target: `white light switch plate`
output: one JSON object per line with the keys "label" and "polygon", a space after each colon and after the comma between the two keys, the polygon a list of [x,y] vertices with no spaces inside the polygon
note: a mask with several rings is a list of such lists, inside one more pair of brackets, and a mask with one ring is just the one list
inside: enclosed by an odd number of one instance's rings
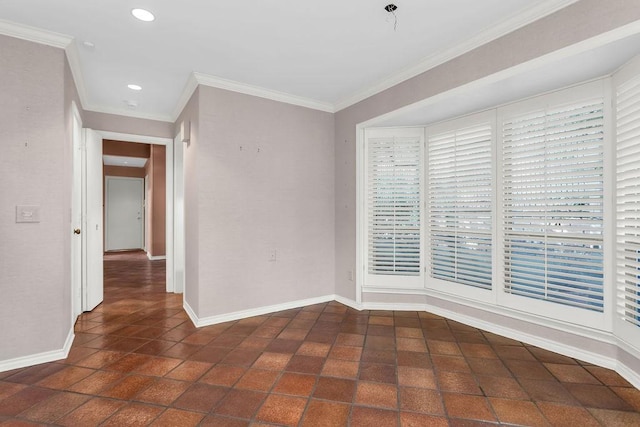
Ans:
{"label": "white light switch plate", "polygon": [[30,205],[17,205],[16,208],[16,223],[40,223],[40,206]]}

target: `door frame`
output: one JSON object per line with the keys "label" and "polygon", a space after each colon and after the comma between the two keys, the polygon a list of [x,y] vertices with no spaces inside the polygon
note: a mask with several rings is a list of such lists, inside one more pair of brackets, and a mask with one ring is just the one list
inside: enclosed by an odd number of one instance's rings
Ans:
{"label": "door frame", "polygon": [[82,312],[83,271],[82,264],[83,236],[75,233],[74,229],[82,231],[83,226],[82,209],[83,198],[82,195],[83,176],[82,172],[83,154],[83,127],[82,118],[75,102],[72,102],[72,139],[71,143],[72,157],[72,178],[71,201],[71,218],[70,225],[71,241],[70,245],[71,249],[71,291],[72,325]]}
{"label": "door frame", "polygon": [[[184,173],[181,165],[176,166],[173,161],[174,139],[168,138],[108,131],[94,129],[103,139],[116,140],[131,142],[166,146],[166,255],[166,292],[172,293],[176,291],[174,283],[174,275],[176,260],[174,256],[174,238],[178,237],[184,240],[184,223],[174,225],[174,174],[179,173],[182,177]],[[75,280],[71,280],[72,316],[72,322],[75,323],[76,319],[82,312],[81,300],[84,284]],[[81,116],[77,107],[73,103],[73,116],[79,127],[79,134],[82,141],[83,127]],[[71,253],[72,279],[75,263],[82,263],[73,253],[73,245],[71,245]],[[184,254],[177,259],[180,264],[179,269],[184,270]],[[76,183],[77,177],[73,175],[72,190]],[[175,138],[176,144],[182,144],[179,138]],[[176,293],[184,293],[184,289],[178,289]],[[87,179],[83,173],[82,180]],[[82,252],[87,249],[83,245]],[[79,296],[80,302],[75,301]],[[184,189],[180,192],[184,195]],[[73,138],[77,137],[74,132]]]}
{"label": "door frame", "polygon": [[102,135],[103,139],[116,140],[138,143],[157,145],[164,145],[166,148],[166,212],[166,245],[165,249],[166,255],[166,292],[171,293],[175,292],[174,274],[176,261],[174,247],[174,229],[182,230],[182,236],[184,239],[184,227],[174,227],[174,211],[175,207],[174,184],[174,175],[177,173],[183,174],[182,166],[177,171],[173,159],[174,143],[174,139],[170,138],[159,137],[98,130],[97,132]]}
{"label": "door frame", "polygon": [[109,249],[109,204],[110,200],[109,183],[114,180],[125,181],[132,181],[141,184],[142,188],[140,202],[140,226],[141,232],[140,249],[146,250],[145,244],[146,234],[146,202],[145,204],[146,195],[145,178],[104,175],[104,181],[105,185],[104,190],[104,214],[105,222],[104,220],[105,238],[105,252],[113,249]]}

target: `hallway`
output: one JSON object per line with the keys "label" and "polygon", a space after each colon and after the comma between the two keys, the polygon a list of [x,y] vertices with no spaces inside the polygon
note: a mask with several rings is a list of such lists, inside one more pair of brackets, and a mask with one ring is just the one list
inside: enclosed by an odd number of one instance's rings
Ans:
{"label": "hallway", "polygon": [[332,302],[196,329],[182,309],[182,295],[165,294],[164,261],[148,261],[142,252],[105,255],[105,300],[94,312],[82,314],[76,325],[76,337],[68,359],[0,374],[0,425],[121,426],[125,425],[208,426],[284,425],[289,426],[474,426],[496,424],[575,426],[640,426],[640,392],[614,372],[422,312],[357,311]]}

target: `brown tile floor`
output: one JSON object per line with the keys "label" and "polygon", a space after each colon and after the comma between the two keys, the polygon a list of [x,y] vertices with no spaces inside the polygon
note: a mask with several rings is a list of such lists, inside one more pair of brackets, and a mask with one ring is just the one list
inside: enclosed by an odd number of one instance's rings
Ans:
{"label": "brown tile floor", "polygon": [[75,341],[68,359],[0,374],[0,425],[122,426],[127,425],[186,426],[398,426],[476,426],[494,424],[545,426],[640,426],[640,392],[614,372],[501,337],[427,313],[353,310],[335,302],[301,308],[198,329],[194,328],[181,307],[181,296],[164,294],[164,262],[149,262],[142,254],[122,254],[105,256],[105,302],[92,312],[83,314],[77,322]]}

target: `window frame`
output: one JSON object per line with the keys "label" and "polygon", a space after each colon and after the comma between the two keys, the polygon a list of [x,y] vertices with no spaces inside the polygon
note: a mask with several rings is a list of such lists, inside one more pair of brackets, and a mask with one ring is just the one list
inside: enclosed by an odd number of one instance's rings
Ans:
{"label": "window frame", "polygon": [[[609,207],[613,204],[611,188],[614,172],[612,168],[611,150],[607,149],[612,145],[612,113],[609,78],[600,79],[510,104],[497,109],[497,127],[500,128],[507,117],[526,113],[530,111],[592,98],[602,96],[603,100],[604,128],[603,151],[603,251],[603,312],[597,312],[561,304],[508,293],[504,291],[505,285],[504,277],[505,269],[505,234],[501,223],[505,219],[504,204],[504,181],[501,173],[498,182],[497,192],[498,200],[497,207],[500,226],[496,229],[499,248],[499,256],[496,263],[497,271],[500,276],[496,283],[500,286],[497,302],[499,306],[564,322],[600,330],[611,330],[611,294],[608,290],[613,282],[611,266],[612,238],[610,231],[613,219]],[[497,164],[501,169],[504,162],[502,150],[504,139],[500,131],[497,136],[498,153]]]}
{"label": "window frame", "polygon": [[615,226],[611,233],[614,237],[613,265],[614,273],[612,290],[615,307],[611,310],[613,313],[613,327],[615,335],[628,343],[637,342],[640,336],[640,327],[629,322],[624,319],[620,309],[624,293],[618,280],[618,273],[617,269],[618,263],[618,223],[617,200],[618,189],[617,186],[617,148],[618,144],[617,135],[617,96],[618,88],[629,81],[640,77],[640,55],[624,66],[617,72],[613,76],[611,85],[612,89],[614,123],[616,124],[615,138],[615,142],[612,146],[612,155],[614,159],[615,175],[613,180],[612,191],[617,196],[613,204],[613,212],[612,214],[615,219]]}
{"label": "window frame", "polygon": [[[496,118],[495,109],[457,118],[425,127],[425,179],[427,191],[424,208],[426,212],[427,222],[425,248],[426,288],[436,292],[466,299],[488,303],[496,303],[496,271],[497,247],[495,238],[496,222],[496,202],[497,198],[496,189],[497,180],[496,167]],[[492,277],[492,289],[485,289],[433,277],[429,274],[431,270],[430,255],[432,247],[430,236],[431,232],[431,225],[429,221],[432,213],[429,201],[428,191],[430,187],[429,172],[429,137],[449,131],[476,126],[485,123],[491,126],[491,150],[492,196],[491,225],[492,231],[491,235]]]}
{"label": "window frame", "polygon": [[[424,127],[406,127],[404,128],[372,128],[364,129],[363,135],[362,168],[362,188],[360,194],[361,200],[362,214],[361,234],[361,257],[362,269],[357,269],[364,274],[360,286],[363,291],[409,290],[424,290],[425,254],[425,212],[423,208],[425,198],[424,163]],[[369,261],[368,253],[369,235],[368,231],[369,221],[368,196],[368,178],[369,166],[368,162],[369,146],[369,138],[419,138],[421,170],[419,175],[420,183],[420,234],[420,265],[419,274],[414,276],[371,274],[368,270]]]}

